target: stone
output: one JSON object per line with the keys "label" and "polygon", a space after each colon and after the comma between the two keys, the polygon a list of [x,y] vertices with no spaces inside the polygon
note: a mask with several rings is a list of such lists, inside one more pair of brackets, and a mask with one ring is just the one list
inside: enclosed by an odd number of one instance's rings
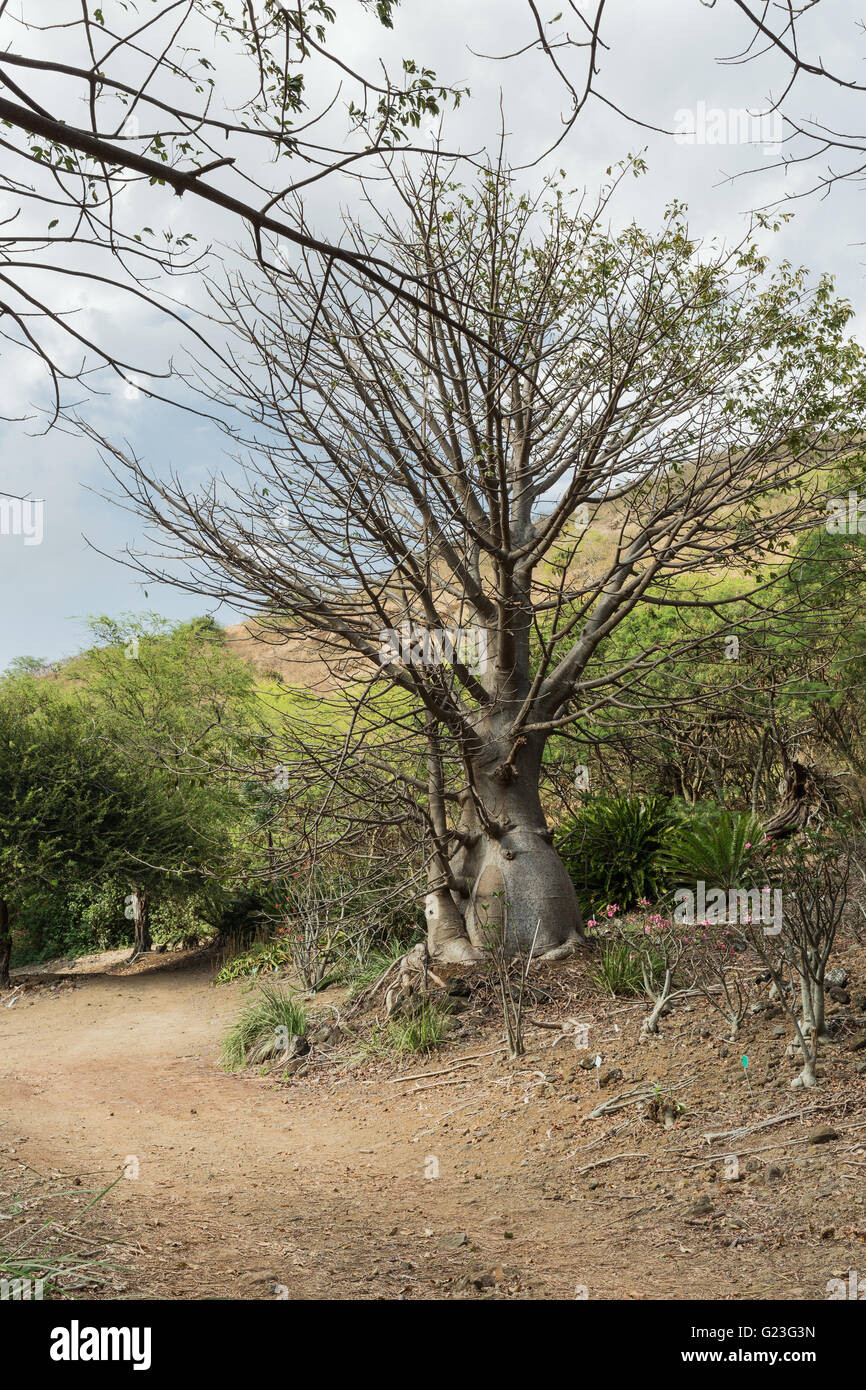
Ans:
{"label": "stone", "polygon": [[855,1035],[849,1039],[848,1046],[849,1050],[853,1052],[860,1051],[866,1048],[866,1032]]}
{"label": "stone", "polygon": [[684,1215],[688,1218],[700,1218],[708,1216],[715,1210],[714,1205],[709,1196],[705,1195],[685,1211]]}
{"label": "stone", "polygon": [[461,1248],[469,1244],[469,1237],[465,1232],[445,1235],[439,1238],[438,1244],[438,1248],[445,1250]]}
{"label": "stone", "polygon": [[456,977],[449,981],[446,989],[446,993],[449,997],[456,998],[469,998],[471,994],[471,989],[467,981],[459,977]]}
{"label": "stone", "polygon": [[478,1290],[493,1288],[501,1284],[514,1284],[520,1279],[517,1271],[511,1268],[503,1266],[496,1266],[487,1270],[476,1272],[463,1281],[461,1287],[473,1287]]}
{"label": "stone", "polygon": [[845,990],[840,987],[832,986],[828,991],[828,997],[838,1004],[845,1005],[850,1004],[850,994]]}
{"label": "stone", "polygon": [[825,978],[825,986],[833,986],[844,987],[847,983],[850,977],[849,973],[844,967],[838,966],[826,973]]}
{"label": "stone", "polygon": [[817,1145],[837,1140],[839,1136],[837,1132],[831,1125],[824,1123],[816,1127],[808,1136],[808,1143],[811,1145]]}
{"label": "stone", "polygon": [[768,1184],[772,1184],[781,1181],[784,1176],[784,1171],[778,1164],[768,1164],[764,1172],[764,1181]]}

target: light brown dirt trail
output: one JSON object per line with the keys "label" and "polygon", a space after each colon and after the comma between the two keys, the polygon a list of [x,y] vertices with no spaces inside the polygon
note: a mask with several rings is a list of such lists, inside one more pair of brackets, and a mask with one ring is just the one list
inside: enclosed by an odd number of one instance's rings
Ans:
{"label": "light brown dirt trail", "polygon": [[[4,1176],[85,1174],[96,1185],[136,1166],[90,1214],[92,1232],[112,1231],[127,1267],[105,1286],[102,1297],[241,1298],[422,1298],[479,1297],[572,1298],[585,1285],[591,1298],[820,1298],[834,1269],[863,1263],[863,1245],[844,1182],[824,1210],[837,1212],[833,1239],[774,1241],[773,1229],[800,1220],[789,1191],[750,1187],[720,1194],[721,1218],[701,1223],[685,1213],[703,1189],[684,1185],[679,1173],[700,1175],[701,1163],[681,1170],[665,1154],[683,1148],[683,1134],[625,1137],[623,1152],[644,1151],[652,1161],[619,1162],[581,1176],[576,1169],[617,1150],[616,1143],[596,1146],[599,1130],[582,1128],[577,1096],[563,1094],[550,1050],[529,1055],[516,1070],[495,1057],[440,1078],[431,1073],[490,1045],[491,1037],[403,1071],[430,1071],[429,1082],[399,1081],[394,1065],[326,1069],[288,1086],[259,1075],[228,1075],[217,1066],[221,1036],[247,998],[240,985],[212,988],[207,968],[171,969],[155,964],[133,975],[89,975],[28,991],[0,1013],[0,1151]],[[747,1230],[761,1233],[735,1246],[732,1239]]]}

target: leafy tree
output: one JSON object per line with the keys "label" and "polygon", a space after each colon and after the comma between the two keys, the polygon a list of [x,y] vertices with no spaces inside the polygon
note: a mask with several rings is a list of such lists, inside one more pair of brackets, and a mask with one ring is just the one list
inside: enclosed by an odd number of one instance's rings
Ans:
{"label": "leafy tree", "polygon": [[17,912],[28,898],[49,895],[62,880],[99,872],[109,848],[118,848],[125,813],[130,820],[135,812],[131,786],[120,781],[109,754],[75,709],[24,678],[0,684],[0,760],[4,795],[0,809],[0,987],[8,987],[11,932]]}
{"label": "leafy tree", "polygon": [[[76,685],[52,686],[22,675],[0,682],[0,756],[5,794],[0,813],[0,981],[7,982],[12,924],[25,903],[60,895],[77,883],[95,884],[122,877],[129,887],[128,904],[135,926],[135,954],[150,947],[149,907],[152,894],[170,885],[190,892],[216,880],[231,854],[231,820],[236,805],[222,783],[208,776],[209,757],[219,742],[219,717],[226,709],[211,686],[209,705],[203,688],[213,652],[190,625],[175,634],[161,660],[154,656],[135,674],[122,648],[113,668],[105,650],[71,667],[70,678]],[[238,695],[249,688],[245,675],[232,662],[227,684]],[[101,672],[105,683],[75,688],[90,666]],[[181,669],[188,678],[186,705],[179,697]]]}
{"label": "leafy tree", "polygon": [[[217,880],[231,862],[232,827],[242,813],[240,796],[234,784],[233,755],[248,748],[254,680],[251,670],[228,649],[225,633],[210,617],[172,626],[152,614],[115,620],[103,616],[91,624],[98,643],[73,664],[71,674],[83,682],[81,702],[138,789],[142,806],[148,809],[149,852],[126,862],[135,935],[134,957],[150,948],[150,896],[168,873],[186,872],[192,885],[201,883],[201,871]],[[188,855],[192,853],[202,869],[194,874]]]}

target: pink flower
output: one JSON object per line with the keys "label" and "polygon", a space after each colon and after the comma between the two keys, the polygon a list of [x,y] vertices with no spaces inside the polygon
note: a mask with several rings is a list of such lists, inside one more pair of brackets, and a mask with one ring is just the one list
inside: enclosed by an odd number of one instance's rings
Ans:
{"label": "pink flower", "polygon": [[752,846],[752,842],[746,842],[745,847],[746,849],[750,849]]}

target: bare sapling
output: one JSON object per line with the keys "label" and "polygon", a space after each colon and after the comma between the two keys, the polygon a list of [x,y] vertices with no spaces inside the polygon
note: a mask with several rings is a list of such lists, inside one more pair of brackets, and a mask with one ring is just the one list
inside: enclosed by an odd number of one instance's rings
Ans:
{"label": "bare sapling", "polygon": [[[783,887],[783,910],[779,927],[769,930],[752,921],[749,932],[751,942],[770,975],[780,1001],[793,1023],[796,1037],[793,1047],[801,1053],[804,1067],[791,1084],[795,1088],[816,1086],[819,1043],[826,1034],[824,993],[827,965],[846,909],[848,889],[852,871],[852,853],[848,843],[815,832],[773,859],[774,874]],[[789,988],[789,975],[795,987]]]}
{"label": "bare sapling", "polygon": [[501,921],[488,918],[483,929],[483,937],[490,965],[495,978],[502,1009],[509,1058],[514,1059],[525,1054],[525,1044],[523,1031],[525,1003],[528,985],[528,978],[538,934],[538,927],[527,950],[517,941],[515,945],[508,944],[508,904],[504,902]]}

